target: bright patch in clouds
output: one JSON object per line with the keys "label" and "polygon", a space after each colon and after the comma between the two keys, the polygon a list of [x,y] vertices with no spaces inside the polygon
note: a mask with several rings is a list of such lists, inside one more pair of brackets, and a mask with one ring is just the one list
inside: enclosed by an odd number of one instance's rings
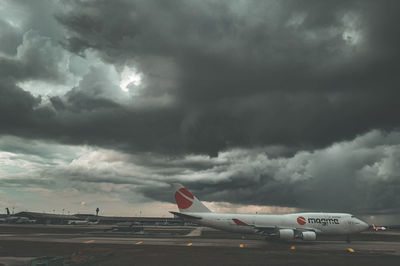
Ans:
{"label": "bright patch in clouds", "polygon": [[17,85],[26,91],[30,92],[35,97],[39,96],[43,97],[42,100],[42,104],[47,104],[48,102],[48,97],[57,96],[63,95],[70,90],[71,86],[77,85],[78,81],[70,81],[72,82],[66,85],[62,84],[53,84],[46,82],[45,82],[38,80],[29,80],[27,81],[19,82]]}
{"label": "bright patch in clouds", "polygon": [[128,92],[130,91],[132,85],[137,86],[141,85],[142,81],[142,74],[135,71],[137,70],[133,69],[132,69],[126,66],[125,66],[121,74],[121,78],[120,85],[121,90]]}
{"label": "bright patch in clouds", "polygon": [[355,45],[359,44],[362,40],[362,35],[360,18],[358,18],[355,14],[351,14],[349,13],[344,16],[342,20],[345,27],[345,28],[342,35],[343,40],[349,45]]}

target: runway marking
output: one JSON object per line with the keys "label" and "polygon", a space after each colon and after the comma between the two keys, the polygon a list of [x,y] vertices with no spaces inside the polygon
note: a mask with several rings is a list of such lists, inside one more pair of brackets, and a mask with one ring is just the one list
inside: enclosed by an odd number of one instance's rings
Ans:
{"label": "runway marking", "polygon": [[192,243],[188,243],[187,246],[192,246],[194,244]]}
{"label": "runway marking", "polygon": [[356,251],[352,248],[348,248],[348,250],[347,248],[348,252],[353,253]]}
{"label": "runway marking", "polygon": [[290,248],[291,250],[295,250],[296,248],[293,244]]}
{"label": "runway marking", "polygon": [[139,245],[143,243],[143,241],[139,241],[134,244]]}
{"label": "runway marking", "polygon": [[88,244],[95,242],[95,240],[86,240],[88,241],[84,241],[83,243]]}
{"label": "runway marking", "polygon": [[239,247],[242,248],[244,247],[244,244],[240,244]]}

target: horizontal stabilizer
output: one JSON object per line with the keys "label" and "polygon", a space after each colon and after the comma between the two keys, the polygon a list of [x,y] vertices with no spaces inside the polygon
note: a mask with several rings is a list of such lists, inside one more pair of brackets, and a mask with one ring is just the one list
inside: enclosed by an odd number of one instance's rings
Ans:
{"label": "horizontal stabilizer", "polygon": [[197,216],[186,214],[181,213],[172,211],[170,211],[170,213],[175,215],[181,218],[192,219],[202,219],[202,218]]}

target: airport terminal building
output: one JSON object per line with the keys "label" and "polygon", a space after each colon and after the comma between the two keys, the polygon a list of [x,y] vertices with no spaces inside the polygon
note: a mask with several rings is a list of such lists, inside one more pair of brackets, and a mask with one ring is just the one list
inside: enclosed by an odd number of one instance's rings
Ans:
{"label": "airport terminal building", "polygon": [[91,214],[76,214],[72,215],[56,214],[47,213],[31,212],[24,211],[15,214],[15,216],[22,217],[26,217],[31,220],[35,220],[39,224],[68,224],[69,221],[73,221],[86,220],[93,222],[98,221],[99,224],[103,224],[110,225],[114,224],[127,222],[140,224],[145,225],[183,225],[184,223],[181,219],[175,218],[153,217],[134,217],[102,216],[98,216]]}

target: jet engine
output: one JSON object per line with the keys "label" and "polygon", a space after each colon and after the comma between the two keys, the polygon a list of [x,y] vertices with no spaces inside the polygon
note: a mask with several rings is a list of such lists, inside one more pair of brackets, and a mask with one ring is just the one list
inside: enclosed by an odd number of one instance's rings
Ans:
{"label": "jet engine", "polygon": [[307,241],[312,241],[316,240],[316,233],[311,231],[305,231],[307,232],[302,232],[301,235],[302,240]]}
{"label": "jet engine", "polygon": [[280,229],[279,232],[279,239],[288,240],[293,240],[294,238],[294,230],[290,229]]}

